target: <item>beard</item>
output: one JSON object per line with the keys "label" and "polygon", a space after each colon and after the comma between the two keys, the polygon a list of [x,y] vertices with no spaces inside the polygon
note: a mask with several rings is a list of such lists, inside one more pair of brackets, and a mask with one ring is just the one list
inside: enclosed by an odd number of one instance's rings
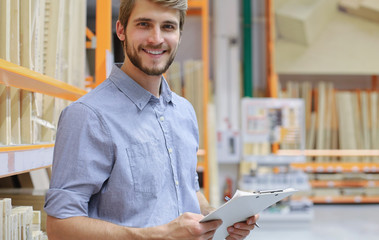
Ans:
{"label": "beard", "polygon": [[[168,59],[163,67],[153,66],[154,67],[149,67],[143,66],[143,63],[141,58],[138,54],[138,52],[143,51],[144,51],[142,46],[139,46],[137,51],[134,47],[128,46],[127,41],[124,41],[126,51],[125,51],[127,56],[133,65],[146,74],[152,76],[156,76],[161,75],[166,72],[172,63],[176,55],[177,50],[177,46],[173,51],[171,48],[165,51],[167,51],[169,55],[169,59]],[[161,49],[161,44],[157,46],[148,45],[146,48],[151,49]]]}

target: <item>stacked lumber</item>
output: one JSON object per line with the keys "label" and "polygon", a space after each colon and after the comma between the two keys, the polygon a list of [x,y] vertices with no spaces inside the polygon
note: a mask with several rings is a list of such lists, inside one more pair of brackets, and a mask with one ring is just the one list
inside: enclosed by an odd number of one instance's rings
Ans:
{"label": "stacked lumber", "polygon": [[[84,89],[85,53],[86,2],[87,1],[61,0],[0,0],[0,58],[10,62]],[[55,129],[60,112],[69,103],[64,100],[7,86],[5,76],[0,76],[5,85],[0,84],[0,145],[8,145],[31,144],[43,142],[53,142],[55,138]]]}

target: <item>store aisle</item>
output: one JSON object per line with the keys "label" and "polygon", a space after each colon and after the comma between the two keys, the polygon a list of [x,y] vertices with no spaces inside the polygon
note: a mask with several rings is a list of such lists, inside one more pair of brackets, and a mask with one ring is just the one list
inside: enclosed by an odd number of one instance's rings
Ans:
{"label": "store aisle", "polygon": [[261,228],[254,230],[248,239],[253,240],[325,240],[375,240],[379,239],[379,205],[316,205],[314,208],[314,217],[312,221],[307,223],[301,222],[277,222],[273,223],[263,222],[260,223]]}

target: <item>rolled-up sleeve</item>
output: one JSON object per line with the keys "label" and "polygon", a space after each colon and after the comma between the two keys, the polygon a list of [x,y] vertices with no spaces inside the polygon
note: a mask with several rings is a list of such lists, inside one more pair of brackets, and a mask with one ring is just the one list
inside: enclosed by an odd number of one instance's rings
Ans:
{"label": "rolled-up sleeve", "polygon": [[112,148],[113,147],[111,139],[110,132],[100,114],[90,107],[79,102],[72,104],[63,111],[60,117],[58,127],[54,151],[54,155],[50,188],[47,193],[44,209],[48,215],[58,218],[65,218],[77,216],[88,216],[88,203],[92,195],[98,193],[106,180],[108,179],[114,163],[114,158]]}

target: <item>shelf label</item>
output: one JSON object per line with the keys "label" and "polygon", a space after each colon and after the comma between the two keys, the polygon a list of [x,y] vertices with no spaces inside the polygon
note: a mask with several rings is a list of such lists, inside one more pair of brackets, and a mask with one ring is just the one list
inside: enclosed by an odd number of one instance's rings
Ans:
{"label": "shelf label", "polygon": [[320,166],[319,165],[316,169],[317,172],[324,172],[324,167]]}
{"label": "shelf label", "polygon": [[351,169],[352,172],[359,172],[359,167],[357,166],[353,166]]}
{"label": "shelf label", "polygon": [[368,181],[367,186],[370,187],[375,187],[376,185],[374,181]]}
{"label": "shelf label", "polygon": [[343,170],[342,166],[337,166],[336,168],[336,172],[342,172]]}
{"label": "shelf label", "polygon": [[334,172],[334,168],[332,166],[328,166],[327,169],[328,172]]}
{"label": "shelf label", "polygon": [[332,203],[333,202],[333,198],[329,196],[325,197],[325,202],[328,203]]}
{"label": "shelf label", "polygon": [[357,203],[361,203],[362,201],[362,197],[361,196],[358,196],[354,197],[354,202]]}
{"label": "shelf label", "polygon": [[313,168],[311,166],[307,166],[305,169],[306,172],[313,172]]}
{"label": "shelf label", "polygon": [[335,185],[334,181],[328,181],[327,184],[327,186],[331,188],[335,186]]}
{"label": "shelf label", "polygon": [[364,172],[370,172],[370,168],[368,166],[364,166],[363,169]]}

